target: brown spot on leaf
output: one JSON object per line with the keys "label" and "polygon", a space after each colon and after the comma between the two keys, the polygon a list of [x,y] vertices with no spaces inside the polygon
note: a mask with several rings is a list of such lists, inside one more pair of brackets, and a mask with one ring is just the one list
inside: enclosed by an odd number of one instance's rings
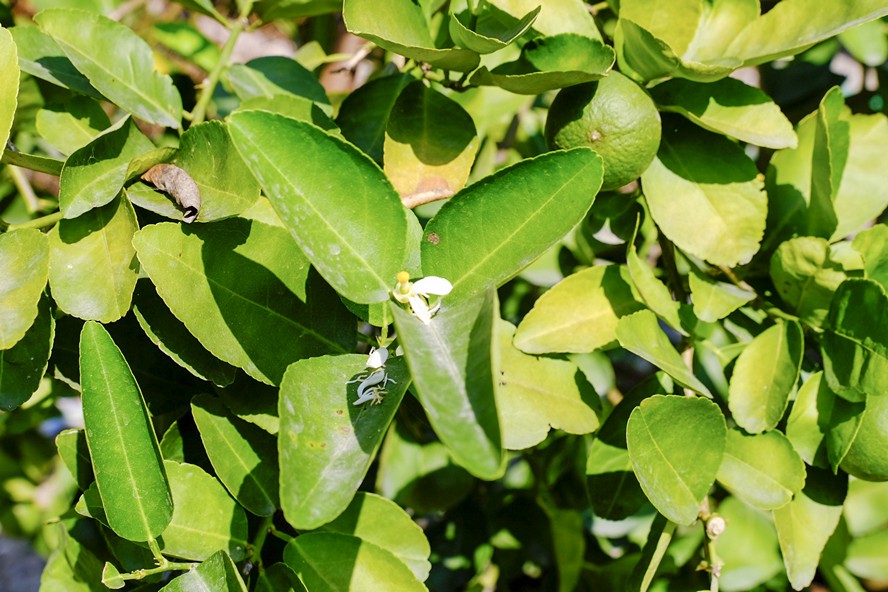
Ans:
{"label": "brown spot on leaf", "polygon": [[440,238],[438,234],[434,232],[433,232],[428,235],[427,240],[432,244],[436,245],[440,243]]}

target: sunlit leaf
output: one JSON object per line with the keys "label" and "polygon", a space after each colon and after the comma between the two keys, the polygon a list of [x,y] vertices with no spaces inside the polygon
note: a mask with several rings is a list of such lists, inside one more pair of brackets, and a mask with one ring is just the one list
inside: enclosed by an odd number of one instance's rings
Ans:
{"label": "sunlit leaf", "polygon": [[23,229],[17,231],[0,234],[0,350],[9,349],[24,337],[38,315],[38,303],[49,276],[49,247],[45,235],[37,229]]}
{"label": "sunlit leaf", "polygon": [[225,590],[229,592],[246,592],[247,589],[236,566],[228,554],[220,550],[212,555],[188,572],[177,577],[158,592],[197,592],[205,590]]}
{"label": "sunlit leaf", "polygon": [[806,473],[804,463],[789,440],[779,430],[757,435],[747,435],[735,429],[727,431],[726,446],[723,459],[717,475],[718,481],[727,489],[739,498],[756,507],[766,510],[776,509],[788,503],[804,486]]}
{"label": "sunlit leaf", "polygon": [[468,11],[450,13],[449,30],[451,37],[457,45],[481,54],[492,53],[507,46],[529,29],[537,17],[543,6],[538,6],[519,19],[503,18],[503,13],[490,4],[480,4],[477,14],[473,14]]}
{"label": "sunlit leaf", "polygon": [[0,129],[0,145],[5,147],[16,111],[20,72],[16,44],[10,32],[4,28],[0,27],[0,90]]}
{"label": "sunlit leaf", "polygon": [[36,114],[36,127],[41,136],[64,154],[72,154],[95,139],[101,133],[111,125],[108,116],[97,102],[87,97],[75,96],[61,105],[47,105]]}

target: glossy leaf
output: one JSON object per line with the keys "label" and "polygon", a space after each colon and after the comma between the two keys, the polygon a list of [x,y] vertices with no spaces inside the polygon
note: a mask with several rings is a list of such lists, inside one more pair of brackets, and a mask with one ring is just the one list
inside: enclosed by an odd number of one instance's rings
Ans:
{"label": "glossy leaf", "polygon": [[20,72],[16,45],[12,36],[7,29],[0,27],[0,90],[0,129],[0,145],[5,147],[16,111]]}
{"label": "glossy leaf", "polygon": [[491,358],[494,339],[494,325],[497,300],[492,291],[469,299],[457,299],[447,296],[441,309],[428,324],[393,303],[392,310],[396,329],[414,381],[414,390],[440,440],[448,447],[455,461],[477,477],[484,479],[497,479],[505,470],[501,431],[496,406]]}
{"label": "glossy leaf", "polygon": [[802,321],[818,326],[822,324],[827,314],[833,294],[838,287],[848,276],[841,262],[835,259],[828,243],[824,238],[808,237],[798,237],[783,242],[771,258],[770,267],[770,274],[776,289],[782,300],[792,308]]}
{"label": "glossy leaf", "polygon": [[431,551],[428,540],[422,530],[404,510],[392,501],[381,496],[370,493],[358,492],[348,508],[334,520],[321,527],[320,532],[330,532],[351,535],[378,546],[392,553],[408,566],[419,581],[425,581],[431,569],[429,558]]}
{"label": "glossy leaf", "polygon": [[503,445],[506,449],[519,450],[532,447],[543,441],[549,433],[550,427],[574,434],[588,434],[600,427],[598,417],[585,399],[595,397],[594,392],[583,392],[581,386],[585,381],[576,366],[569,361],[528,355],[516,348],[512,342],[516,327],[505,321],[498,321],[496,328],[495,396],[501,422]]}
{"label": "glossy leaf", "polygon": [[833,87],[823,98],[817,111],[812,162],[811,190],[808,217],[808,233],[815,236],[830,237],[836,229],[838,222],[834,203],[843,174],[848,155],[850,138],[848,122],[840,119],[844,101],[839,87]]}
{"label": "glossy leaf", "polygon": [[103,99],[102,94],[93,87],[88,79],[76,69],[61,48],[52,38],[37,27],[29,26],[17,26],[10,30],[18,51],[19,65],[22,71],[54,84],[96,99]]}
{"label": "glossy leaf", "polygon": [[323,87],[314,74],[293,59],[281,56],[267,56],[254,59],[244,64],[232,65],[228,70],[228,78],[235,92],[241,100],[261,96],[269,98],[279,94],[290,94],[308,99],[316,103],[329,106],[330,102]]}
{"label": "glossy leaf", "polygon": [[610,265],[591,267],[569,276],[557,284],[536,301],[532,310],[527,314],[519,325],[514,340],[515,346],[526,353],[535,354],[558,352],[573,353],[587,353],[609,345],[616,340],[616,327],[619,318],[642,309],[644,305],[633,296],[628,270],[622,266]]}
{"label": "glossy leaf", "polygon": [[729,386],[729,407],[737,424],[750,433],[756,434],[773,429],[780,421],[788,405],[790,396],[798,379],[804,348],[804,338],[800,325],[793,321],[786,321],[773,326],[756,336],[738,357]]}
{"label": "glossy leaf", "polygon": [[166,529],[173,515],[173,500],[160,454],[156,437],[140,390],[125,359],[105,329],[97,323],[89,322],[84,325],[80,340],[80,378],[82,390],[83,411],[87,440],[95,478],[109,525],[120,537],[140,543],[156,537]]}
{"label": "glossy leaf", "polygon": [[888,320],[888,297],[881,285],[871,281],[852,279],[841,284],[834,295],[824,327],[825,331],[821,339],[821,347],[824,360],[824,374],[829,386],[836,394],[853,402],[864,400],[867,395],[882,395],[885,391],[884,379],[888,370],[888,338],[881,329]]}
{"label": "glossy leaf", "polygon": [[239,110],[262,110],[274,113],[312,124],[338,136],[339,130],[336,124],[324,110],[316,103],[302,96],[287,94],[277,94],[270,97],[262,95],[251,97],[241,101]]}
{"label": "glossy leaf", "polygon": [[528,31],[540,12],[543,6],[538,6],[519,19],[512,22],[502,16],[502,12],[497,9],[490,4],[482,4],[477,8],[477,13],[473,15],[470,11],[450,12],[449,31],[451,37],[457,45],[481,54],[491,53],[504,48]]}
{"label": "glossy leaf", "polygon": [[281,476],[280,499],[287,522],[299,529],[316,528],[330,521],[347,508],[367,472],[385,433],[409,384],[409,375],[402,360],[393,356],[385,362],[385,370],[394,382],[384,387],[386,392],[380,405],[366,404],[354,406],[360,381],[350,382],[367,373],[367,355],[347,355],[318,357],[296,362],[288,368],[281,385],[279,405],[280,427],[278,442]]}
{"label": "glossy leaf", "polygon": [[16,231],[0,234],[0,350],[6,350],[13,346],[23,338],[38,316],[38,304],[47,282],[49,271],[49,254],[48,241],[43,233],[34,229],[24,229]]}
{"label": "glossy leaf", "polygon": [[810,584],[815,574],[824,546],[834,531],[842,514],[842,507],[847,491],[847,474],[832,475],[821,469],[809,468],[805,488],[788,504],[776,510],[773,514],[785,567],[790,583],[795,590],[801,590]]}
{"label": "glossy leaf", "polygon": [[240,576],[238,569],[228,554],[221,550],[213,554],[190,571],[175,578],[158,592],[203,592],[209,590],[216,590],[230,592],[246,592],[247,588]]}
{"label": "glossy leaf", "polygon": [[[155,70],[153,54],[150,47],[128,27],[103,16],[75,9],[47,9],[34,18],[43,31],[51,36],[78,70],[84,74],[93,86],[110,100],[143,120],[166,127],[179,128],[182,112],[182,101],[169,76],[160,74]],[[127,60],[106,60],[102,56],[127,55]]]}
{"label": "glossy leaf", "polygon": [[656,317],[652,311],[642,310],[621,318],[617,323],[616,336],[621,346],[658,367],[684,386],[712,398],[710,391],[693,373],[684,362],[680,354],[674,349],[667,336],[660,328]]}
{"label": "glossy leaf", "polygon": [[634,243],[630,241],[626,256],[627,266],[632,282],[646,305],[675,330],[682,335],[688,335],[682,327],[679,315],[679,304],[674,300],[668,288],[655,275],[650,265],[642,260],[637,253]]}
{"label": "glossy leaf", "polygon": [[94,481],[94,477],[88,447],[85,430],[69,428],[57,434],[55,441],[59,456],[73,477],[79,489],[85,491]]}
{"label": "glossy leaf", "polygon": [[594,81],[604,77],[614,64],[614,51],[601,41],[577,34],[565,33],[533,40],[525,44],[517,60],[500,65],[490,70],[484,65],[471,76],[471,83],[477,85],[494,85],[513,93],[534,95],[568,86]]}
{"label": "glossy leaf", "polygon": [[[447,278],[453,285],[453,296],[474,294],[499,285],[515,275],[560,239],[582,219],[592,204],[602,177],[602,163],[600,157],[588,148],[554,152],[522,161],[470,186],[450,199],[426,226],[422,246],[422,264],[424,274]],[[495,226],[486,222],[491,219],[499,221]]]}
{"label": "glossy leaf", "polygon": [[626,590],[647,592],[657,572],[671,542],[677,525],[658,512],[654,518],[647,536],[647,540],[641,551],[641,555],[632,572]]}
{"label": "glossy leaf", "polygon": [[738,145],[723,137],[693,128],[676,120],[664,118],[663,135],[657,157],[642,175],[642,183],[651,214],[663,234],[680,248],[713,264],[731,266],[748,262],[757,251],[764,232],[767,212],[767,199],[754,164]]}
{"label": "glossy leaf", "polygon": [[139,267],[132,244],[133,237],[138,227],[132,205],[126,200],[119,197],[104,206],[93,209],[74,219],[63,219],[49,232],[50,258],[49,280],[53,296],[59,308],[75,317],[107,323],[121,318],[129,310],[133,292],[138,277]]}
{"label": "glossy leaf", "polygon": [[532,30],[546,36],[556,35],[562,33],[576,33],[594,39],[602,39],[594,20],[582,0],[547,0],[543,3],[538,0],[489,0],[491,4],[515,19],[519,19],[539,7],[540,11],[532,26]]}
{"label": "glossy leaf", "polygon": [[218,481],[196,465],[165,460],[164,467],[168,478],[174,506],[172,520],[158,541],[160,547],[164,554],[196,561],[204,561],[220,550],[228,553],[234,561],[239,561],[245,557],[247,543],[247,520],[245,512],[229,495]]}
{"label": "glossy leaf", "polygon": [[726,446],[722,463],[718,471],[717,478],[722,485],[737,497],[754,506],[764,510],[771,510],[784,506],[801,490],[805,482],[805,464],[786,437],[777,430],[757,435],[747,435],[735,429],[727,431]]}
{"label": "glossy leaf", "polygon": [[660,109],[678,113],[709,131],[730,136],[747,143],[777,149],[797,147],[798,141],[791,123],[772,100],[762,91],[733,78],[725,78],[711,83],[701,83],[676,78],[658,85],[651,89],[652,96]]}
{"label": "glossy leaf", "polygon": [[830,428],[830,421],[836,397],[828,387],[821,371],[811,375],[799,389],[786,424],[785,433],[802,459],[809,465],[826,469],[829,465],[827,454],[827,442],[825,438]]}
{"label": "glossy leaf", "polygon": [[416,81],[405,87],[392,108],[387,125],[384,146],[386,174],[399,194],[405,206],[410,207],[435,200],[450,197],[465,186],[480,143],[472,119],[458,103]]}
{"label": "glossy leaf", "polygon": [[232,415],[219,399],[205,395],[200,395],[192,400],[191,406],[193,419],[197,425],[204,447],[216,474],[234,498],[247,510],[259,516],[271,516],[279,506],[278,495],[278,479],[277,446],[275,438],[263,430]]}
{"label": "glossy leaf", "polygon": [[733,284],[708,280],[692,272],[688,277],[691,293],[694,313],[700,320],[711,323],[726,317],[734,311],[756,298],[756,294]]}
{"label": "glossy leaf", "polygon": [[22,338],[11,348],[0,351],[0,410],[10,411],[24,403],[37,391],[46,370],[53,343],[55,322],[50,309],[49,299],[44,297],[39,301],[37,318]]}
{"label": "glossy leaf", "polygon": [[866,278],[880,283],[888,291],[888,225],[882,224],[877,224],[872,227],[857,234],[853,239],[852,246],[862,256]]}
{"label": "glossy leaf", "polygon": [[[292,233],[304,253],[325,279],[343,296],[357,303],[368,304],[387,299],[397,273],[402,270],[406,259],[405,243],[391,237],[402,237],[407,228],[406,213],[396,193],[380,170],[365,156],[350,145],[325,133],[312,125],[268,113],[255,111],[232,114],[230,118],[229,130],[240,153],[258,179],[282,220]],[[293,160],[292,154],[304,154],[304,158]]]}
{"label": "glossy leaf", "polygon": [[255,11],[262,16],[263,21],[268,22],[277,19],[292,19],[297,17],[321,15],[341,10],[341,0],[258,0],[254,7]]}
{"label": "glossy leaf", "polygon": [[236,368],[220,360],[207,351],[189,331],[184,324],[175,317],[157,293],[150,281],[144,280],[137,283],[133,300],[133,313],[145,334],[164,354],[197,377],[212,382],[218,386],[227,386],[234,381]]}
{"label": "glossy leaf", "polygon": [[[181,137],[179,149],[171,163],[186,171],[200,190],[200,205],[196,222],[208,222],[230,217],[241,213],[257,201],[260,193],[259,185],[234,147],[223,122],[213,121],[190,127]],[[151,191],[136,190],[136,186],[128,188],[127,193],[136,204],[172,219],[182,220],[184,214],[171,197]]]}
{"label": "glossy leaf", "polygon": [[287,366],[295,360],[332,351],[341,352],[351,349],[354,337],[349,315],[335,305],[335,296],[329,288],[308,272],[308,264],[285,229],[259,222],[238,218],[186,229],[177,224],[165,223],[145,227],[132,239],[142,264],[169,309],[214,356],[244,370],[258,380],[271,384],[279,383]]}
{"label": "glossy leaf", "polygon": [[294,571],[284,563],[275,563],[267,567],[260,568],[254,592],[306,592],[304,586],[298,578]]}
{"label": "glossy leaf", "polygon": [[154,149],[152,142],[144,135],[130,118],[125,118],[83,147],[75,151],[66,161],[61,173],[60,182],[59,205],[66,219],[75,218],[92,209],[107,204],[119,194],[127,179],[130,162],[137,157]]}
{"label": "glossy leaf", "polygon": [[111,125],[108,116],[97,102],[89,98],[80,96],[75,96],[61,105],[47,105],[36,113],[36,127],[41,136],[64,154],[72,154],[92,141]]}
{"label": "glossy leaf", "polygon": [[703,398],[656,395],[645,400],[632,411],[627,426],[627,445],[636,475],[644,492],[660,513],[679,525],[691,525],[697,518],[701,502],[714,482],[725,449],[726,429],[724,417],[716,404]]}
{"label": "glossy leaf", "polygon": [[385,132],[390,112],[403,89],[414,79],[410,75],[401,74],[399,75],[385,76],[371,80],[348,95],[340,106],[336,120],[345,138],[378,163],[382,163]]}
{"label": "glossy leaf", "polygon": [[343,4],[343,18],[349,32],[364,38],[383,48],[420,62],[426,62],[443,69],[467,72],[474,70],[480,61],[479,55],[475,52],[460,48],[441,48],[436,45],[421,7],[408,0],[392,0],[385,11],[380,11],[374,0],[346,0]]}

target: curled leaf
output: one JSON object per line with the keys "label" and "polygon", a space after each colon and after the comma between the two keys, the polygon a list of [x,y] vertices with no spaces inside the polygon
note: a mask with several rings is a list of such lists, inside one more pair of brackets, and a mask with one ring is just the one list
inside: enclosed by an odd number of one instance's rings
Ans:
{"label": "curled leaf", "polygon": [[184,170],[172,164],[159,164],[150,168],[141,178],[172,197],[183,210],[183,222],[192,223],[197,217],[201,206],[200,191],[194,179]]}

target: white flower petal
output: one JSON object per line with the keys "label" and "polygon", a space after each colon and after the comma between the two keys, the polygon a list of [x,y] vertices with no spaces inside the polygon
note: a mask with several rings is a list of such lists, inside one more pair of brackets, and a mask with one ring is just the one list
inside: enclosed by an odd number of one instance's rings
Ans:
{"label": "white flower petal", "polygon": [[421,297],[413,295],[409,299],[410,305],[415,315],[425,324],[429,324],[431,319],[431,314],[427,304]]}
{"label": "white flower petal", "polygon": [[389,354],[387,348],[375,348],[370,352],[366,367],[375,369],[382,368],[385,364]]}
{"label": "white flower petal", "polygon": [[436,276],[427,276],[417,281],[413,284],[413,288],[416,293],[424,295],[432,294],[442,296],[449,294],[452,289],[452,284],[444,278]]}

